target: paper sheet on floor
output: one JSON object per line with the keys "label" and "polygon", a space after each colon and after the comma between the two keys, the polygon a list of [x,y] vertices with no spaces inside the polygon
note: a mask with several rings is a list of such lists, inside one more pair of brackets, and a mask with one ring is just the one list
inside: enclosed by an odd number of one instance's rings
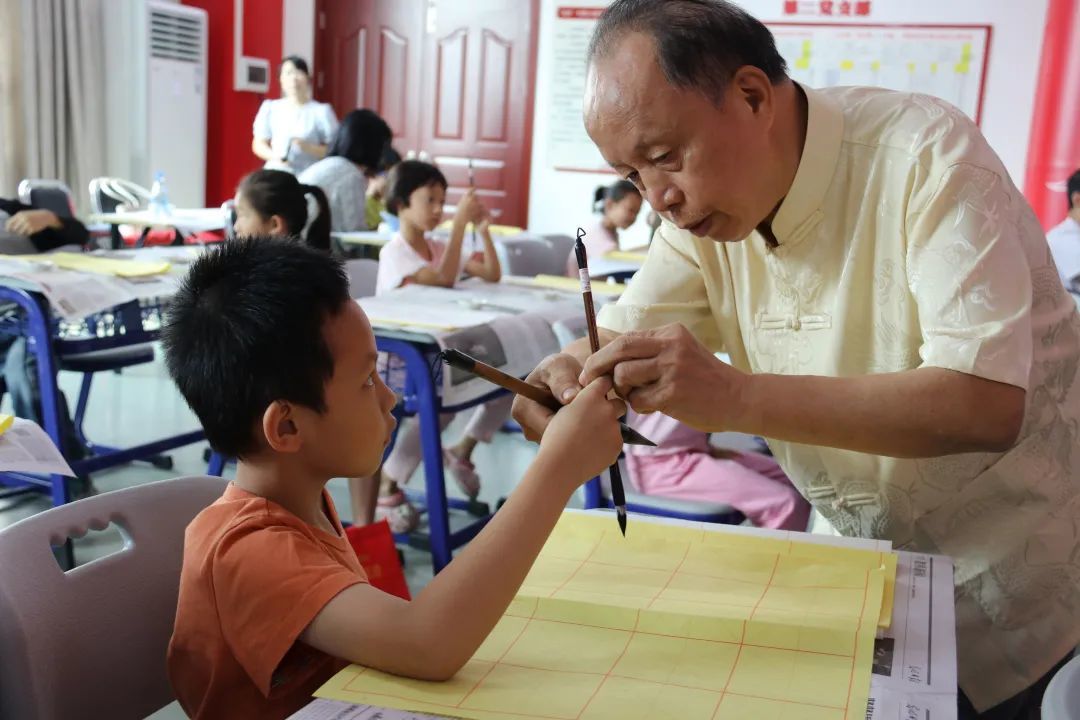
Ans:
{"label": "paper sheet on floor", "polygon": [[660,717],[736,719],[773,716],[783,707],[790,717],[844,720],[865,718],[875,633],[891,574],[886,552],[797,542],[793,535],[786,539],[648,524],[633,517],[627,539],[620,537],[612,517],[565,513],[510,608],[480,649],[451,682],[436,684],[407,680],[352,665],[320,688],[317,696],[466,718],[582,717],[633,720]]}
{"label": "paper sheet on floor", "polygon": [[22,472],[37,474],[57,474],[75,477],[73,472],[61,453],[44,430],[34,422],[20,418],[15,418],[10,428],[0,435],[0,471]]}

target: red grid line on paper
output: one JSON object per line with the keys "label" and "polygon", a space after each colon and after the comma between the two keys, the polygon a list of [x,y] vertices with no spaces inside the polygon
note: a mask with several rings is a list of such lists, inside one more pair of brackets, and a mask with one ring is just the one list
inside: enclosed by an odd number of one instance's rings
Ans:
{"label": "red grid line on paper", "polygon": [[866,574],[866,578],[864,588],[863,602],[853,644],[851,668],[847,693],[845,697],[844,716],[846,720],[848,708],[850,704],[850,698],[857,655],[859,635],[863,632],[864,618],[869,582],[869,569]]}
{"label": "red grid line on paper", "polygon": [[[755,581],[739,578],[685,570],[681,570],[681,575],[692,577],[701,577],[745,584],[761,584]],[[589,560],[588,565],[655,572],[662,572],[663,568],[651,567],[618,563],[609,563],[596,560]],[[858,590],[857,586],[805,585],[778,585],[773,586],[779,589],[824,589],[847,590]],[[544,558],[574,562],[575,559],[549,555],[545,555]],[[802,557],[778,553],[777,556],[796,557]]]}
{"label": "red grid line on paper", "polygon": [[[775,557],[773,569],[768,582],[763,589],[762,593],[747,619],[743,623],[739,645],[734,662],[732,664],[731,669],[721,692],[721,703],[723,697],[727,692],[730,683],[738,664],[744,644],[746,632],[748,625],[761,602],[767,593],[779,562],[780,554]],[[719,702],[715,711],[713,716],[719,708]]]}

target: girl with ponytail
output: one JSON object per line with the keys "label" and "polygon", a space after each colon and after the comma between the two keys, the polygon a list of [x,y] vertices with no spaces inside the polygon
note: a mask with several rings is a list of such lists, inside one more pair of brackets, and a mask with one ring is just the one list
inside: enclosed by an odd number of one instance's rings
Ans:
{"label": "girl with ponytail", "polygon": [[330,229],[331,221],[329,205],[325,194],[318,186],[301,184],[293,174],[281,170],[263,169],[249,174],[240,183],[235,197],[236,215],[234,229],[237,236],[270,235],[296,237],[313,248],[329,252],[331,247]]}

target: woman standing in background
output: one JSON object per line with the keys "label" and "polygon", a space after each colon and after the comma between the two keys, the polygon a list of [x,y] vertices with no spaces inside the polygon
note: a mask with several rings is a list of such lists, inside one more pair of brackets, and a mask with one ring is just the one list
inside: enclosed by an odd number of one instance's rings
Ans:
{"label": "woman standing in background", "polygon": [[256,116],[253,127],[252,152],[265,161],[265,167],[299,173],[325,156],[330,142],[338,126],[338,122],[331,105],[312,100],[310,75],[306,61],[296,56],[288,56],[282,61],[279,78],[283,97],[273,100],[264,100]]}

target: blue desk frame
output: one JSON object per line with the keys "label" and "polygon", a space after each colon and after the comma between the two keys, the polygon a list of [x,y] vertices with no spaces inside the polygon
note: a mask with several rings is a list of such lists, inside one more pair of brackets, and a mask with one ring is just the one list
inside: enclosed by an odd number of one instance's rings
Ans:
{"label": "blue desk frame", "polygon": [[[0,285],[0,303],[13,303],[22,310],[21,333],[28,341],[27,351],[36,357],[44,429],[58,448],[62,448],[59,405],[62,400],[57,383],[57,373],[60,367],[59,357],[140,345],[156,340],[159,332],[146,330],[143,325],[143,305],[137,300],[111,310],[124,327],[124,332],[107,336],[67,340],[57,337],[58,323],[43,310],[49,304],[41,296],[16,287]],[[201,429],[122,449],[90,445],[91,455],[81,460],[68,462],[78,476],[137,460],[148,460],[171,449],[203,441],[205,436]],[[67,478],[55,474],[46,476],[24,473],[0,472],[0,485],[12,488],[4,496],[34,491],[50,495],[54,507],[64,504],[70,500]],[[85,391],[80,393],[79,411],[75,420],[77,435],[83,440],[81,421],[86,402]],[[108,369],[108,359],[102,361],[102,370]],[[95,321],[90,317],[88,325]]]}
{"label": "blue desk frame", "polygon": [[[375,329],[378,350],[398,356],[405,364],[407,378],[403,396],[401,414],[405,416],[415,415],[420,425],[420,430],[425,486],[423,496],[409,492],[410,499],[415,497],[426,505],[433,569],[437,573],[451,561],[453,551],[475,537],[493,516],[487,515],[454,532],[449,529],[449,509],[466,509],[470,506],[466,500],[447,498],[440,428],[440,413],[457,412],[477,406],[506,393],[501,388],[476,400],[455,406],[443,406],[432,376],[428,358],[439,350],[437,344],[428,337]],[[406,542],[406,536],[397,538]]]}

